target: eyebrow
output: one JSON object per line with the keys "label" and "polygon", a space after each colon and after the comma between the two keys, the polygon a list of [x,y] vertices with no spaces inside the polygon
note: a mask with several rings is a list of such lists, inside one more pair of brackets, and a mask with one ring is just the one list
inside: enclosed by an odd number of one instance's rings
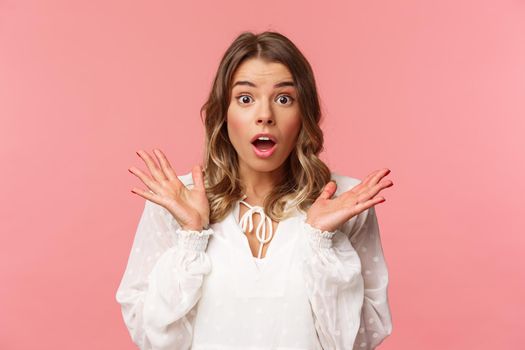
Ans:
{"label": "eyebrow", "polygon": [[[254,87],[258,87],[253,83],[249,81],[243,80],[242,81],[238,81],[233,84],[232,88],[238,85],[244,85]],[[295,84],[291,81],[284,81],[274,85],[274,88],[278,88],[286,86],[290,86],[295,87]]]}

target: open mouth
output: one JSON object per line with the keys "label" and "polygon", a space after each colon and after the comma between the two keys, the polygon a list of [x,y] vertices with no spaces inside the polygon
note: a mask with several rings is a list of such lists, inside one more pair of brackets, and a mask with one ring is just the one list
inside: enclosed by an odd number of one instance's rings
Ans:
{"label": "open mouth", "polygon": [[257,149],[263,152],[264,152],[268,151],[274,147],[275,144],[276,143],[271,140],[262,140],[258,139],[251,143],[257,148]]}
{"label": "open mouth", "polygon": [[271,140],[264,140],[258,139],[252,142],[254,152],[258,158],[267,158],[271,156],[274,152],[276,148],[276,143]]}

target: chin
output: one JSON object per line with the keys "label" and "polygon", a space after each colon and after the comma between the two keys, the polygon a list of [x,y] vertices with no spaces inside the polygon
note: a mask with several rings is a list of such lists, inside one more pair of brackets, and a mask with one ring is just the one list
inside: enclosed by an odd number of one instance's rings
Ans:
{"label": "chin", "polygon": [[267,160],[255,159],[255,160],[248,163],[251,168],[257,171],[262,172],[269,172],[276,171],[280,168],[285,167],[286,161],[287,163],[287,158],[280,160]]}
{"label": "chin", "polygon": [[260,172],[271,172],[276,170],[280,168],[282,164],[270,163],[266,161],[267,162],[262,161],[264,162],[256,162],[248,165],[254,170]]}

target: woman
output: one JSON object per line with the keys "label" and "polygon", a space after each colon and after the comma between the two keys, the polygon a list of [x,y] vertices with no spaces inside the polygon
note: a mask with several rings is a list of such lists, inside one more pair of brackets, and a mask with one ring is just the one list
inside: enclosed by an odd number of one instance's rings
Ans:
{"label": "woman", "polygon": [[253,33],[245,32],[236,38],[223,56],[208,100],[203,107],[206,131],[204,169],[196,165],[189,174],[177,176],[163,152],[157,149],[153,152],[159,164],[146,151],[137,152],[150,171],[151,176],[132,166],[129,170],[147,186],[148,190],[134,188],[132,192],[146,199],[144,211],[139,223],[126,269],[116,295],[126,325],[134,342],[142,349],[309,349],[374,349],[391,331],[391,320],[387,298],[388,274],[382,251],[374,205],[385,201],[378,193],[394,183],[383,178],[391,171],[387,169],[376,170],[362,181],[333,173],[318,157],[323,145],[323,135],[319,125],[321,115],[314,77],[309,63],[290,40],[276,32]]}

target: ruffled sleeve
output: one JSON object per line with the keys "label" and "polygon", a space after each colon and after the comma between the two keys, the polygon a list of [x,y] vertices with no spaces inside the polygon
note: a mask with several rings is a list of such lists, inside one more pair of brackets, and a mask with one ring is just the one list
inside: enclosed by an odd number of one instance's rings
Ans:
{"label": "ruffled sleeve", "polygon": [[211,264],[206,251],[208,240],[213,231],[211,228],[200,231],[184,231],[170,213],[160,205],[146,200],[145,207],[137,229],[125,271],[116,294],[116,300],[120,304],[123,318],[132,340],[141,350],[164,349],[190,349],[193,335],[192,325],[196,314],[194,308],[201,296],[201,289],[204,277],[211,271]]}
{"label": "ruffled sleeve", "polygon": [[371,207],[358,215],[355,227],[349,235],[351,244],[355,248],[359,255],[362,267],[362,274],[364,281],[364,296],[363,305],[360,317],[360,324],[353,350],[363,350],[374,349],[388,336],[392,333],[392,322],[388,299],[387,291],[389,279],[387,266],[385,260],[381,243],[378,222],[376,214],[375,207]]}
{"label": "ruffled sleeve", "polygon": [[315,326],[320,343],[325,350],[346,350],[352,348],[359,326],[359,320],[363,299],[363,279],[361,273],[361,263],[358,255],[345,234],[338,230],[334,231],[322,231],[310,225],[303,220],[302,225],[307,238],[308,246],[307,252],[303,265],[303,274],[306,284],[307,291],[315,321]]}

